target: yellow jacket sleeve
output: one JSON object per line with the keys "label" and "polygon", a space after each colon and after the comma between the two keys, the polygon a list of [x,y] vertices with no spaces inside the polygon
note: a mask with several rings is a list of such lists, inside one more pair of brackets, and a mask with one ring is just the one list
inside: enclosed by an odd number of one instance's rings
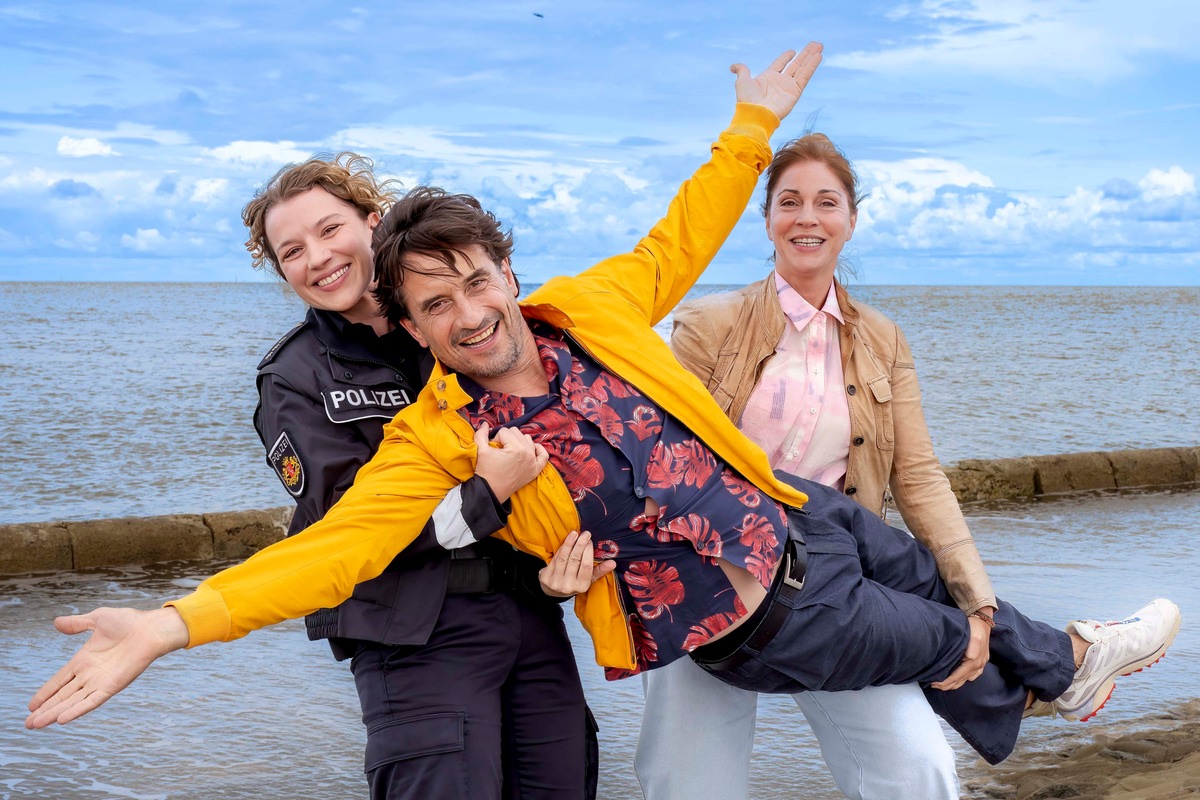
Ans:
{"label": "yellow jacket sleeve", "polygon": [[356,584],[381,574],[394,557],[414,540],[443,497],[470,474],[457,478],[393,423],[388,428],[376,456],[358,472],[354,484],[324,517],[303,532],[268,547],[248,559],[205,580],[193,594],[167,604],[177,608],[189,630],[189,646],[240,638],[253,630],[336,605],[350,597]]}

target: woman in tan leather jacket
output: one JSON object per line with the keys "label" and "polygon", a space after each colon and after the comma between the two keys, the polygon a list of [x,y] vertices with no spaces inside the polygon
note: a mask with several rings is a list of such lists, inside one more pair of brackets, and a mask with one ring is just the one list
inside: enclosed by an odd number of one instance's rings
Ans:
{"label": "woman in tan leather jacket", "polygon": [[[773,467],[839,488],[875,513],[886,516],[892,496],[910,531],[934,553],[941,573],[962,611],[989,615],[996,605],[992,587],[951,488],[934,454],[924,418],[912,354],[900,328],[878,311],[852,299],[835,278],[842,248],[853,234],[860,192],[851,165],[826,136],[812,133],[779,148],[767,173],[766,230],[774,246],[775,269],[765,279],[733,292],[710,296],[682,305],[675,313],[672,347],[680,362],[701,379],[729,417],[767,452]],[[746,798],[757,696],[721,684],[686,659],[645,676],[646,706],[636,766],[648,800],[692,796]],[[794,698],[820,740],[823,755],[840,788],[849,797],[958,797],[953,757],[933,713],[918,686],[878,687],[855,693],[808,692]],[[945,682],[950,689],[978,675],[988,657],[989,628],[984,620],[972,619],[972,641],[965,664]],[[686,733],[687,749],[666,745]],[[705,697],[705,704],[686,703],[687,698]]]}

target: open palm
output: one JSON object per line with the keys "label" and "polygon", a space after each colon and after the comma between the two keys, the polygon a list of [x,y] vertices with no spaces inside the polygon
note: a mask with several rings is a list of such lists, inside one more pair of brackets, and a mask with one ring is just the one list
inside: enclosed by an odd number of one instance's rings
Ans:
{"label": "open palm", "polygon": [[177,612],[170,608],[147,611],[128,609],[101,608],[84,615],[61,617],[54,621],[59,632],[71,635],[90,631],[92,635],[66,665],[37,692],[29,705],[30,713],[25,722],[27,728],[42,728],[54,723],[65,724],[93,710],[129,685],[156,659],[187,644],[187,629]]}
{"label": "open palm", "polygon": [[811,41],[799,54],[792,50],[786,51],[773,61],[769,67],[758,75],[752,77],[748,68],[743,64],[733,64],[729,70],[736,75],[735,90],[737,101],[762,105],[770,109],[781,119],[787,116],[797,102],[821,60],[823,45]]}

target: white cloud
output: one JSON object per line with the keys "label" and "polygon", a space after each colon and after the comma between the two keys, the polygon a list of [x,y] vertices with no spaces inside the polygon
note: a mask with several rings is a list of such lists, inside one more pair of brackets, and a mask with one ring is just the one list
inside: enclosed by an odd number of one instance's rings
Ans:
{"label": "white cloud", "polygon": [[65,135],[60,138],[57,147],[57,154],[69,157],[108,156],[119,155],[110,146],[93,137],[87,137],[78,139]]}
{"label": "white cloud", "polygon": [[152,126],[139,123],[125,122],[119,122],[110,135],[116,137],[146,140],[162,146],[177,147],[189,145],[191,141],[189,135],[180,131],[162,129]]}
{"label": "white cloud", "polygon": [[228,179],[222,178],[204,178],[196,181],[191,197],[192,202],[209,203],[218,200],[224,195],[229,185]]}
{"label": "white cloud", "polygon": [[925,157],[890,162],[874,161],[861,161],[857,166],[862,181],[868,188],[868,197],[860,206],[859,225],[896,221],[918,209],[927,207],[945,187],[993,187],[993,181],[987,176],[951,160]]}
{"label": "white cloud", "polygon": [[1068,0],[925,0],[898,8],[889,16],[928,27],[929,32],[894,47],[829,56],[830,65],[890,74],[955,70],[1021,83],[1047,84],[1063,79],[1100,83],[1134,71],[1142,54],[1159,53],[1193,60],[1200,49],[1200,5],[1190,0],[1143,0],[1133,11],[1125,0],[1091,0],[1085,4]]}
{"label": "white cloud", "polygon": [[78,231],[72,238],[59,238],[54,241],[55,246],[63,249],[74,250],[81,250],[87,252],[96,252],[99,244],[99,237],[89,231]]}
{"label": "white cloud", "polygon": [[154,252],[166,244],[166,239],[156,228],[146,229],[138,228],[135,235],[123,234],[121,238],[122,246],[141,252]]}
{"label": "white cloud", "polygon": [[222,161],[239,163],[258,166],[303,161],[312,156],[312,151],[298,148],[297,143],[290,141],[269,142],[265,141],[248,141],[240,140],[221,147],[205,150],[206,153]]}
{"label": "white cloud", "polygon": [[912,159],[896,162],[865,162],[858,165],[871,194],[861,207],[854,244],[858,249],[894,258],[899,251],[1002,256],[1022,262],[1055,254],[1067,262],[1072,254],[1084,254],[1086,262],[1095,265],[1097,252],[1118,260],[1138,257],[1155,250],[1194,251],[1200,249],[1196,223],[1200,216],[1194,177],[1181,168],[1151,169],[1139,183],[1141,191],[1115,197],[1103,191],[1078,187],[1063,197],[1033,196],[997,188],[988,176],[954,162],[930,159]]}
{"label": "white cloud", "polygon": [[991,178],[958,162],[932,157],[918,157],[889,162],[867,160],[858,163],[859,172],[863,177],[884,185],[895,184],[906,184],[919,191],[925,192],[943,186],[975,186],[990,187],[994,185]]}
{"label": "white cloud", "polygon": [[362,149],[368,152],[382,152],[415,156],[426,159],[450,162],[456,165],[480,163],[484,161],[513,161],[534,163],[551,159],[556,155],[547,150],[493,148],[483,145],[465,145],[456,140],[484,137],[463,135],[458,133],[428,128],[378,125],[355,127],[340,132],[333,138],[342,146]]}
{"label": "white cloud", "polygon": [[5,251],[17,251],[26,249],[31,244],[26,238],[19,237],[7,230],[0,228],[0,252]]}
{"label": "white cloud", "polygon": [[1158,169],[1152,169],[1139,182],[1143,197],[1148,200],[1155,200],[1196,194],[1196,184],[1195,177],[1185,171],[1180,166],[1176,165],[1165,171]]}

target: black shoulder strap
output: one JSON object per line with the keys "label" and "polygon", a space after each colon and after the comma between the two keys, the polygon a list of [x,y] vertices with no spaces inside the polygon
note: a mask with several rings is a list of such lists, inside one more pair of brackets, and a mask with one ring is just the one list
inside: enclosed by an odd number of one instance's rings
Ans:
{"label": "black shoulder strap", "polygon": [[295,326],[275,343],[268,351],[259,363],[257,369],[261,370],[266,366],[272,362],[282,348],[304,328],[308,325],[308,320],[306,319]]}

